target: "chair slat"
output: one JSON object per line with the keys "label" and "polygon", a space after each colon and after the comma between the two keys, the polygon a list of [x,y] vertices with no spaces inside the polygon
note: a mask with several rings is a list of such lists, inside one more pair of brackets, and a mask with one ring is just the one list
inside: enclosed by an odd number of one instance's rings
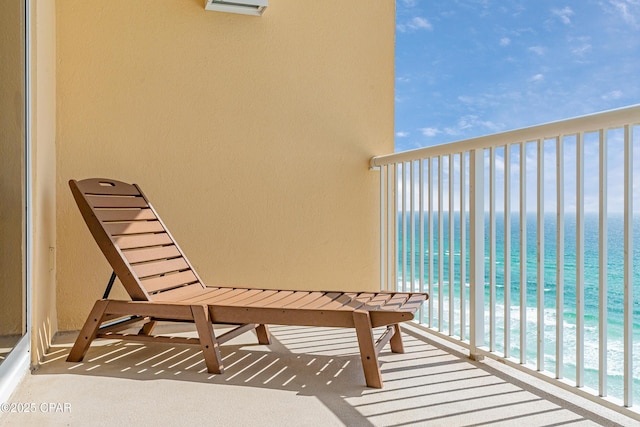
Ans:
{"label": "chair slat", "polygon": [[253,303],[248,304],[248,305],[255,306],[263,306],[266,304],[270,304],[275,301],[279,301],[285,298],[293,293],[293,291],[282,290],[278,290],[276,293],[266,297],[259,302]]}
{"label": "chair slat", "polygon": [[355,300],[366,304],[367,303],[377,296],[377,294],[373,293],[360,293],[354,298]]}
{"label": "chair slat", "polygon": [[375,297],[371,298],[365,305],[368,309],[376,309],[381,307],[385,305],[387,301],[388,301],[392,298],[393,294],[387,293],[378,293]]}
{"label": "chair slat", "polygon": [[133,270],[139,278],[155,275],[164,274],[176,271],[188,269],[189,267],[184,258],[176,258],[174,259],[164,260],[142,264],[140,264],[133,266]]}
{"label": "chair slat", "polygon": [[353,301],[353,299],[358,293],[343,293],[338,297],[324,305],[317,308],[321,309],[325,309],[329,310],[334,309],[339,309],[343,307],[347,304]]}
{"label": "chair slat", "polygon": [[342,307],[338,307],[337,310],[344,310],[351,311],[356,310],[361,308],[377,294],[370,293],[355,293],[357,294],[352,294],[351,301],[346,302]]}
{"label": "chair slat", "polygon": [[249,306],[249,305],[253,305],[255,304],[261,306],[264,299],[269,297],[278,293],[280,291],[274,290],[263,290],[262,292],[251,297],[247,297],[247,298],[243,300],[243,304]]}
{"label": "chair slat", "polygon": [[92,195],[85,195],[86,199],[91,207],[96,208],[144,208],[148,206],[147,202],[142,197],[130,196],[114,196]]}
{"label": "chair slat", "polygon": [[220,301],[217,303],[224,305],[245,305],[245,301],[253,297],[263,295],[265,291],[260,289],[252,289],[248,290],[244,289],[244,292],[240,292],[230,297]]}
{"label": "chair slat", "polygon": [[94,211],[98,219],[104,222],[113,221],[124,221],[147,220],[152,220],[157,219],[152,210],[147,208],[139,209],[130,208],[132,209],[96,209]]}
{"label": "chair slat", "polygon": [[406,302],[408,297],[409,297],[409,294],[403,293],[397,293],[399,294],[394,294],[392,298],[391,298],[387,301],[382,309],[387,310],[396,310],[400,308]]}
{"label": "chair slat", "polygon": [[180,286],[197,282],[197,279],[195,275],[191,270],[168,275],[146,279],[142,279],[141,282],[143,286],[147,291],[149,293],[175,288]]}
{"label": "chair slat", "polygon": [[156,302],[178,302],[199,296],[207,296],[214,291],[211,289],[205,288],[200,282],[169,290],[152,295],[152,300]]}
{"label": "chair slat", "polygon": [[173,243],[170,237],[165,233],[161,233],[157,234],[135,235],[118,236],[113,238],[114,242],[122,249],[140,248],[154,246],[167,245]]}
{"label": "chair slat", "polygon": [[287,302],[283,302],[283,307],[294,309],[299,309],[320,298],[324,295],[324,292],[312,292],[305,295],[298,299]]}
{"label": "chair slat", "polygon": [[104,227],[111,236],[118,235],[134,234],[164,232],[165,231],[162,225],[159,221],[135,221],[133,222],[125,222],[104,224]]}
{"label": "chair slat", "polygon": [[332,302],[337,298],[344,294],[340,292],[328,292],[330,293],[325,293],[321,297],[309,302],[301,308],[310,309],[314,309],[319,308]]}
{"label": "chair slat", "polygon": [[[215,299],[220,299],[220,297],[228,293],[238,291],[237,289],[229,288],[211,288],[207,287],[207,294],[198,295],[193,297],[186,298],[182,301],[185,303],[192,304],[207,304]],[[239,291],[243,291],[243,289]]]}
{"label": "chair slat", "polygon": [[235,288],[237,289],[232,289],[228,292],[224,293],[216,293],[206,300],[207,304],[219,304],[224,305],[228,301],[233,299],[242,294],[247,292],[249,290],[245,288]]}
{"label": "chair slat", "polygon": [[401,307],[397,308],[398,311],[403,311],[414,312],[419,309],[425,298],[420,295],[414,295],[406,294],[406,297],[408,297]]}
{"label": "chair slat", "polygon": [[131,249],[124,251],[124,256],[130,264],[159,260],[181,256],[181,255],[178,249],[174,244],[169,246],[154,247],[139,249]]}
{"label": "chair slat", "polygon": [[337,310],[342,310],[351,311],[356,310],[364,306],[365,302],[371,299],[371,294],[359,294],[355,293],[357,294],[352,294],[351,301],[346,302],[342,307],[337,308]]}
{"label": "chair slat", "polygon": [[309,292],[299,291],[292,291],[289,295],[279,300],[271,302],[263,302],[262,307],[273,307],[275,306],[280,307],[285,307],[289,304],[293,303],[309,294]]}

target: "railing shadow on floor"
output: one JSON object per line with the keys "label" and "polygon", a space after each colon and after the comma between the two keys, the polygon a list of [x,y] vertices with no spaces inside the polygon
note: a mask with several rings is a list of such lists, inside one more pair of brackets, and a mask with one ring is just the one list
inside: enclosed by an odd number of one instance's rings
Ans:
{"label": "railing shadow on floor", "polygon": [[[296,396],[314,397],[345,425],[409,425],[413,424],[482,425],[497,423],[523,423],[527,425],[587,421],[605,425],[609,422],[597,414],[546,393],[482,363],[477,362],[405,329],[405,354],[382,352],[380,358],[385,387],[380,390],[365,388],[354,332],[350,330],[325,328],[272,327],[273,343],[269,346],[253,344],[251,333],[236,339],[221,347],[225,368],[224,375],[207,374],[201,352],[197,346],[162,344],[145,344],[99,339],[90,349],[82,363],[69,363],[65,360],[76,334],[59,334],[35,375],[58,375],[65,374],[147,381],[168,380],[294,392]],[[183,327],[185,336],[194,335],[189,325],[171,326],[170,328]],[[224,393],[224,388],[218,388],[211,393]],[[304,399],[299,402],[304,417]]]}

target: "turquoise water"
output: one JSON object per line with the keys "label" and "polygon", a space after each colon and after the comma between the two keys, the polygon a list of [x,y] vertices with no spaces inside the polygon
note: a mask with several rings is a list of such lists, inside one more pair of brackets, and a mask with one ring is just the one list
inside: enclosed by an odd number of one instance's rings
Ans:
{"label": "turquoise water", "polygon": [[[539,283],[544,287],[544,371],[555,372],[557,358],[555,353],[556,339],[556,215],[546,215],[544,223],[544,277],[539,280],[537,276],[537,224],[535,215],[528,215],[526,227],[526,363],[535,366],[537,358],[537,295]],[[607,240],[608,244],[607,341],[607,395],[623,399],[623,324],[623,300],[624,296],[623,257],[624,226],[622,214],[609,214]],[[584,374],[585,386],[598,390],[599,354],[599,258],[598,213],[585,213],[584,265]],[[566,379],[576,380],[576,225],[575,214],[567,213],[565,217],[563,336],[563,374]],[[431,326],[449,332],[449,258],[448,213],[443,214],[443,288],[441,294],[438,285],[437,214],[433,220],[433,282],[430,291],[434,309]],[[521,282],[520,231],[519,216],[514,214],[511,218],[510,297],[510,356],[520,359],[520,314]],[[640,403],[640,223],[636,221],[633,228],[634,251],[633,298],[633,396],[636,405]],[[504,352],[504,292],[505,288],[504,215],[496,214],[496,337],[495,348],[498,353]],[[411,239],[408,214],[405,214],[407,239],[405,275],[408,283],[417,282],[420,262],[424,262],[424,282],[428,281],[428,244],[429,233],[425,214],[425,252],[420,256],[418,215],[415,215],[414,250],[410,251]],[[460,335],[459,317],[460,297],[460,266],[459,215],[454,214],[454,269],[453,286],[455,321],[452,334]],[[489,346],[489,273],[488,215],[486,215],[485,270],[485,344]],[[398,274],[402,282],[402,245],[403,233],[399,232],[398,260]],[[469,299],[468,288],[469,244],[467,219],[467,273],[464,279],[467,308]],[[438,299],[441,295],[443,299],[443,313],[438,314]],[[416,273],[410,277],[412,251]],[[402,215],[399,215],[399,231],[403,228]],[[468,321],[463,336],[468,339]],[[426,309],[423,321],[428,322]]]}

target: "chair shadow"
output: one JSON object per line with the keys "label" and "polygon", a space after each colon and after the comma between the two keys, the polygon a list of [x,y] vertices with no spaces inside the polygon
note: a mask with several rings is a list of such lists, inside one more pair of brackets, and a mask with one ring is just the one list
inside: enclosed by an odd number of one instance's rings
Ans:
{"label": "chair shadow", "polygon": [[[315,397],[320,401],[345,424],[372,425],[346,402],[344,398],[357,397],[367,392],[355,334],[349,330],[330,328],[306,328],[273,326],[272,330],[272,343],[268,345],[258,345],[255,333],[249,332],[226,343],[220,347],[224,370],[223,374],[211,374],[207,372],[200,347],[195,345],[137,342],[116,340],[98,339],[93,342],[83,361],[77,363],[65,362],[77,333],[59,333],[34,375],[52,375],[65,374],[95,376],[145,381],[171,380],[268,389],[294,392],[298,395]],[[192,324],[166,324],[158,326],[162,335],[197,337]],[[393,353],[383,351],[380,356],[382,360]],[[217,334],[225,331],[216,327]]]}

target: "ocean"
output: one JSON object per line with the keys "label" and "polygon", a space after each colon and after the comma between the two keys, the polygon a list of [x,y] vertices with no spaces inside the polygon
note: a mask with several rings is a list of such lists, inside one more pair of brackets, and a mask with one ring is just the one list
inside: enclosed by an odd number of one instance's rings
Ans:
{"label": "ocean", "polygon": [[[537,357],[537,293],[540,282],[544,288],[544,371],[554,373],[556,369],[556,258],[556,214],[546,214],[544,224],[544,279],[537,280],[537,224],[535,214],[528,214],[526,221],[526,363],[535,368]],[[619,399],[623,398],[623,369],[624,365],[623,318],[624,279],[623,272],[624,236],[623,213],[608,213],[607,304],[607,396]],[[519,214],[511,215],[511,257],[506,261],[504,254],[504,214],[496,213],[496,258],[495,301],[496,331],[495,351],[499,354],[504,353],[505,261],[510,265],[510,341],[509,356],[520,359],[520,302],[521,294],[520,261],[520,233]],[[584,386],[598,391],[599,355],[599,218],[597,213],[584,213]],[[459,214],[454,214],[454,253],[449,253],[448,215],[445,211],[443,215],[443,248],[442,293],[438,287],[438,236],[437,213],[433,217],[433,280],[430,290],[433,307],[431,326],[449,333],[449,260],[453,255],[454,269],[453,279],[454,313],[453,335],[460,335],[460,283],[464,283],[466,304],[468,308],[469,223],[467,217],[466,277],[460,281],[460,261]],[[575,213],[566,212],[565,217],[564,240],[563,371],[564,379],[576,381],[576,223]],[[420,254],[418,215],[414,217],[414,233],[410,232],[410,214],[406,213],[403,225],[402,214],[398,214],[398,274],[401,287],[403,271],[406,278],[405,289],[418,282],[420,261],[424,263],[424,282],[426,291],[429,276],[428,229],[427,218],[425,213],[424,253]],[[640,222],[635,220],[633,230],[633,308],[633,401],[640,405]],[[485,215],[485,346],[489,345],[490,276],[489,261],[489,214]],[[438,313],[438,300],[443,297],[443,313]],[[428,310],[424,309],[422,321],[428,324]],[[408,245],[403,248],[403,228]],[[464,337],[469,339],[468,319]],[[414,263],[414,275],[410,273],[412,256]],[[403,249],[405,266],[403,270]]]}

